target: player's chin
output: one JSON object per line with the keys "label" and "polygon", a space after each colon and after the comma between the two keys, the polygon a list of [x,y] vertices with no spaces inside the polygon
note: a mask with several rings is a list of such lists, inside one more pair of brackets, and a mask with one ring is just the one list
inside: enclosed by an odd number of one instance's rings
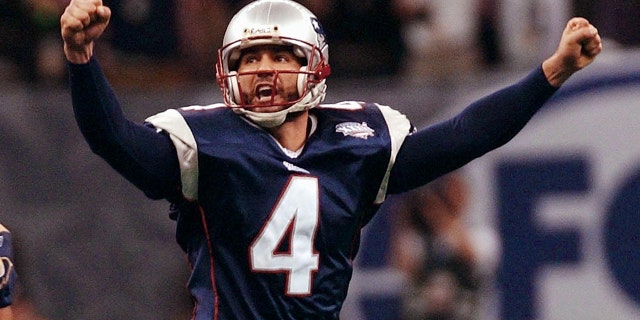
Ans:
{"label": "player's chin", "polygon": [[266,113],[271,113],[280,111],[285,109],[287,107],[285,106],[277,106],[267,105],[269,106],[252,105],[252,106],[251,110],[255,112]]}
{"label": "player's chin", "polygon": [[264,113],[271,113],[280,111],[285,109],[289,107],[289,103],[284,101],[280,101],[280,99],[273,100],[269,99],[268,101],[262,100],[254,100],[251,107],[252,111]]}

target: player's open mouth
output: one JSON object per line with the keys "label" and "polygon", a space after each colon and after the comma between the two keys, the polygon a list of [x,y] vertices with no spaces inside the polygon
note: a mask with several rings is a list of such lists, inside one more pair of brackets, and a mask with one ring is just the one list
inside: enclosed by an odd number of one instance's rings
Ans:
{"label": "player's open mouth", "polygon": [[258,101],[263,102],[269,102],[271,101],[275,91],[274,87],[271,85],[266,84],[262,84],[257,86],[255,92],[255,96]]}

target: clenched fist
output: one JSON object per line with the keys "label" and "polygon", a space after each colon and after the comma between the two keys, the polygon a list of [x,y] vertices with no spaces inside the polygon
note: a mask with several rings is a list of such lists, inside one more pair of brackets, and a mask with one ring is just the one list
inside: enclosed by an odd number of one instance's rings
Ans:
{"label": "clenched fist", "polygon": [[60,20],[62,38],[64,42],[64,52],[66,57],[69,62],[77,64],[87,63],[93,55],[94,42],[102,35],[108,24],[111,16],[111,11],[108,7],[104,6],[101,0],[72,0],[63,13]]}
{"label": "clenched fist", "polygon": [[558,47],[556,51],[551,57],[544,61],[542,66],[545,74],[550,84],[556,87],[561,85],[574,73],[590,64],[602,50],[602,43],[601,38],[596,28],[583,18],[574,18],[569,20],[563,33]]}

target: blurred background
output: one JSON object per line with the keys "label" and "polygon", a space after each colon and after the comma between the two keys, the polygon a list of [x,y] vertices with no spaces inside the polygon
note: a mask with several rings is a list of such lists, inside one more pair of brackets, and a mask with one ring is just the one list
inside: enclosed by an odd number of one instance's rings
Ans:
{"label": "blurred background", "polygon": [[[640,134],[640,1],[634,0],[385,0],[307,0],[302,2],[318,15],[328,35],[333,73],[326,101],[362,100],[389,105],[405,113],[420,128],[454,115],[471,102],[526,75],[554,51],[567,19],[579,14],[598,26],[606,50],[594,64],[571,79],[513,142],[414,192],[389,198],[378,216],[365,228],[350,293],[343,310],[343,319],[639,319],[640,313],[640,144],[636,141]],[[0,221],[12,231],[20,281],[14,308],[17,319],[188,319],[192,305],[185,287],[189,271],[187,260],[174,240],[174,227],[165,202],[148,200],[89,150],[74,122],[59,31],[59,18],[69,0],[0,0]],[[228,20],[247,0],[104,0],[113,12],[111,23],[95,51],[129,118],[139,121],[168,108],[222,101],[212,68]]]}

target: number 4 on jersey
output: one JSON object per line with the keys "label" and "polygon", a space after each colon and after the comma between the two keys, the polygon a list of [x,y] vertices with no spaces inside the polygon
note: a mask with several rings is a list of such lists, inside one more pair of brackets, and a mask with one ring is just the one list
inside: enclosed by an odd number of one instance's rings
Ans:
{"label": "number 4 on jersey", "polygon": [[[313,246],[314,239],[319,219],[319,190],[317,177],[292,176],[273,212],[254,241],[250,249],[251,266],[253,271],[264,272],[282,272],[287,273],[286,295],[307,295],[311,293],[313,273],[318,269],[319,258]],[[281,242],[288,236],[290,241],[289,252],[282,253],[278,251]]]}

